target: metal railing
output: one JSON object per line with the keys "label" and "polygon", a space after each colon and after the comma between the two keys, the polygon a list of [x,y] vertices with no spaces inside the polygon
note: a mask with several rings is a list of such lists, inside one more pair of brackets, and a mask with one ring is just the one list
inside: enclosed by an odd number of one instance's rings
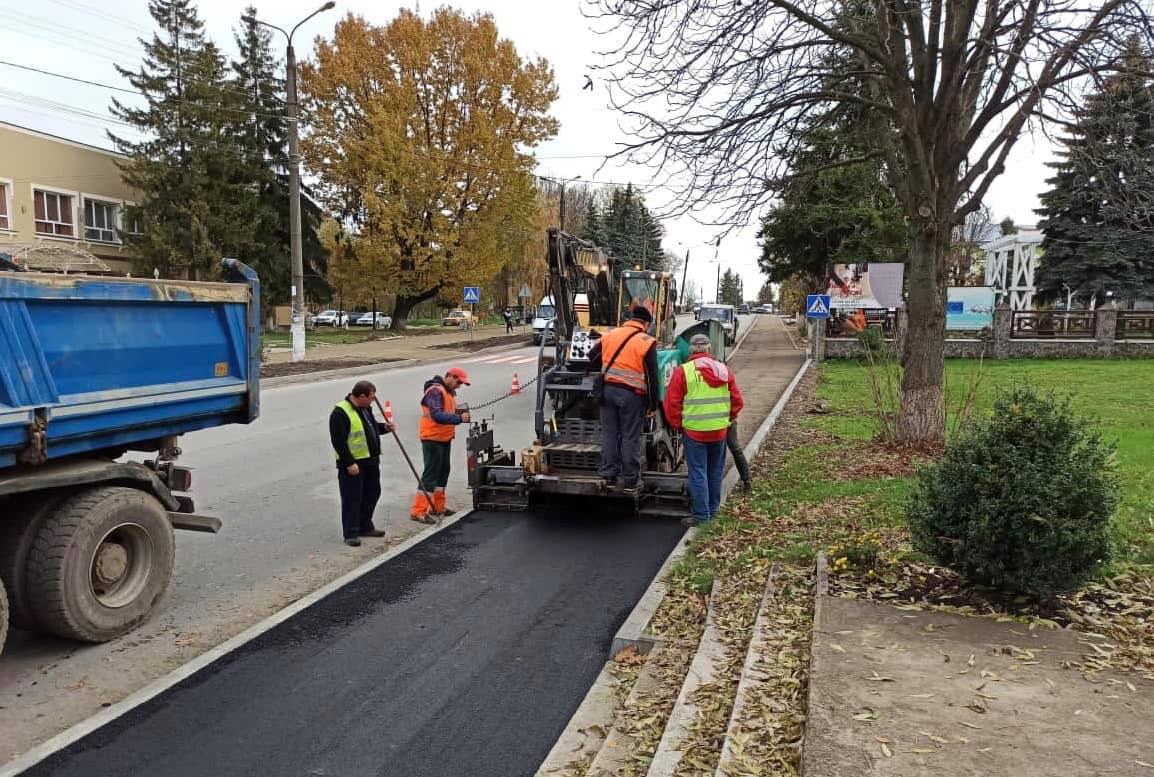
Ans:
{"label": "metal railing", "polygon": [[1050,338],[1073,339],[1095,339],[1097,316],[1096,312],[1016,311],[1012,311],[1010,336],[1014,339],[1046,339]]}
{"label": "metal railing", "polygon": [[1115,340],[1136,339],[1154,339],[1154,312],[1119,311],[1115,335]]}

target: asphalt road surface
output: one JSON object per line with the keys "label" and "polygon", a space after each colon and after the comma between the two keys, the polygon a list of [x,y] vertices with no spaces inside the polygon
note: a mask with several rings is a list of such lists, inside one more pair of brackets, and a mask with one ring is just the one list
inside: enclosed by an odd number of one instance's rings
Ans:
{"label": "asphalt road surface", "polygon": [[267,775],[313,775],[425,777],[513,777],[533,775],[606,660],[612,637],[683,531],[678,524],[565,509],[545,514],[476,513],[390,561],[159,696],[24,773],[33,776],[263,777]]}

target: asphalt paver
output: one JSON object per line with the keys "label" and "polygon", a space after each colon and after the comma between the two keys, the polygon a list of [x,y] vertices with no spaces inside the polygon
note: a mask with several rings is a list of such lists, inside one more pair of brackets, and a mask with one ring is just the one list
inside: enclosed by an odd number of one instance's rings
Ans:
{"label": "asphalt paver", "polygon": [[684,531],[677,523],[608,515],[596,506],[569,506],[526,513],[476,512],[337,591],[163,693],[33,767],[25,775],[63,777],[203,777],[309,776],[514,777],[533,774],[607,659],[612,637]]}

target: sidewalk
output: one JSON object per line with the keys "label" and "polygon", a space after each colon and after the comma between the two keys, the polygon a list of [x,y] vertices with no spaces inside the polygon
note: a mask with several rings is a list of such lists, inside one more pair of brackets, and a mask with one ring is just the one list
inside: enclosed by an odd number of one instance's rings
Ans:
{"label": "sidewalk", "polygon": [[818,594],[809,707],[802,771],[807,777],[857,777],[864,774],[909,777],[1046,777],[1060,772],[1065,777],[1154,774],[1154,745],[1144,733],[1154,718],[1154,683],[1137,675],[1085,674],[1070,668],[1093,645],[1111,647],[1103,637],[1073,630],[1036,628],[1004,618],[968,617],[951,613],[909,610],[874,602],[843,599]]}
{"label": "sidewalk", "polygon": [[384,335],[384,339],[347,344],[322,344],[308,347],[305,362],[294,364],[291,359],[291,349],[279,348],[268,354],[261,373],[265,377],[277,377],[400,361],[449,360],[487,348],[502,346],[513,348],[532,345],[531,328],[524,327],[509,336],[503,325],[479,328],[470,333],[448,328],[443,332],[397,336]]}

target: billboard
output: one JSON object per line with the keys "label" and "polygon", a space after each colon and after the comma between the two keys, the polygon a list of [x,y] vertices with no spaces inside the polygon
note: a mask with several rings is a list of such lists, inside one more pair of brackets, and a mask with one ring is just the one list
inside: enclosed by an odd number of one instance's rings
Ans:
{"label": "billboard", "polygon": [[978,331],[986,327],[992,326],[995,301],[995,291],[992,287],[949,287],[947,298],[947,314],[946,329],[954,331]]}
{"label": "billboard", "polygon": [[835,264],[828,280],[828,291],[832,310],[853,310],[865,308],[898,308],[902,306],[902,294],[904,265],[900,263],[861,263],[857,264]]}

